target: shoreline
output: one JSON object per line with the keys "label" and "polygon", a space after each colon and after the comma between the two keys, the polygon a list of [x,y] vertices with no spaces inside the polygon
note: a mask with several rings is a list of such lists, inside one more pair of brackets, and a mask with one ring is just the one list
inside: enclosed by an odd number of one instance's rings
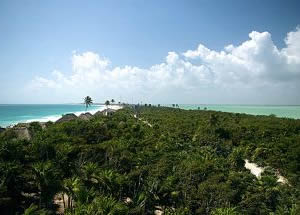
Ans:
{"label": "shoreline", "polygon": [[55,122],[63,116],[63,115],[68,114],[74,114],[78,117],[80,115],[84,113],[91,113],[93,116],[96,112],[101,111],[102,111],[108,108],[116,110],[123,108],[122,105],[115,104],[106,106],[104,105],[97,104],[92,106],[97,107],[96,109],[92,109],[92,110],[87,109],[87,111],[67,111],[60,114],[49,115],[38,118],[29,119],[25,120],[20,120],[15,122],[8,125],[0,125],[0,128],[6,129],[11,128],[19,124],[20,123],[26,123],[37,122],[44,123],[49,121],[54,122]]}
{"label": "shoreline", "polygon": [[[286,105],[280,106],[282,105],[273,106],[275,105],[261,106],[256,106],[261,108],[255,108],[255,106],[244,105],[215,105],[207,104],[209,105],[201,104],[179,104],[179,108],[185,110],[198,110],[196,109],[204,110],[213,111],[240,114],[246,114],[254,116],[273,116],[277,118],[282,118],[298,120],[300,119],[300,106],[296,105]],[[55,114],[42,116],[37,116],[31,119],[22,119],[22,115],[15,117],[19,119],[15,120],[7,120],[3,119],[3,124],[0,123],[0,128],[9,128],[14,126],[20,123],[28,123],[37,121],[38,122],[46,122],[50,121],[54,122],[58,120],[63,114],[73,113],[77,116],[83,113],[88,112],[92,114],[97,113],[95,112],[103,110],[107,107],[113,109],[118,109],[124,105],[122,104],[111,104],[107,106],[101,103],[95,103],[91,106],[95,109],[89,109],[89,107],[87,111],[82,110],[83,108],[79,111],[74,110],[68,111],[63,111],[59,114]],[[82,103],[73,103],[67,105],[81,105],[84,107]],[[161,107],[168,107],[172,108],[171,104],[166,105],[162,104]],[[279,107],[285,107],[281,111]],[[243,107],[239,110],[238,107]]]}
{"label": "shoreline", "polygon": [[[179,108],[181,109],[188,110],[198,110],[198,108],[200,108],[199,110],[203,110],[212,111],[231,113],[238,114],[246,114],[254,116],[274,116],[278,118],[283,118],[299,120],[300,118],[300,106],[298,105],[233,105],[223,104],[225,105],[219,104],[215,105],[207,104],[208,105],[202,104],[179,104]],[[161,105],[163,106],[172,108],[172,107],[171,103],[167,105]]]}

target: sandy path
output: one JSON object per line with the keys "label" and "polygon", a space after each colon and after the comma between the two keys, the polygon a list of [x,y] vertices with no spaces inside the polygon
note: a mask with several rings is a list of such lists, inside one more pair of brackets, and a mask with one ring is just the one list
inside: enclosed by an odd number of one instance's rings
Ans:
{"label": "sandy path", "polygon": [[135,114],[133,115],[134,117],[135,118],[141,121],[150,127],[153,127],[152,124],[151,124],[147,121],[143,120],[140,118],[138,118]]}
{"label": "sandy path", "polygon": [[[245,163],[245,168],[251,170],[249,171],[259,179],[260,178],[263,171],[264,171],[264,167],[259,167],[257,164],[249,162],[246,158]],[[280,175],[279,172],[276,174],[278,179],[277,178],[277,182],[285,184],[288,183],[287,179]]]}

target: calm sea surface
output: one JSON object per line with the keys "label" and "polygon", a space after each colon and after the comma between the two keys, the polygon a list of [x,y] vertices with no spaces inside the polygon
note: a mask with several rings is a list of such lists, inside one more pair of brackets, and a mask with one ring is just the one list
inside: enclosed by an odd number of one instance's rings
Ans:
{"label": "calm sea surface", "polygon": [[[287,106],[273,105],[275,106],[267,105],[221,105],[191,104],[179,104],[179,107],[183,109],[192,110],[198,109],[198,107],[203,110],[205,107],[209,110],[221,111],[223,112],[244,113],[254,115],[269,115],[274,114],[278,117],[285,117],[289,118],[300,119],[300,107],[299,105],[291,106]],[[169,106],[173,106],[171,105],[166,105]]]}
{"label": "calm sea surface", "polygon": [[[85,105],[75,104],[41,105],[5,105],[0,104],[0,127],[4,127],[15,124],[21,122],[41,121],[44,122],[51,121],[55,121],[60,118],[63,114],[70,113],[74,113],[78,115],[85,112]],[[103,106],[92,106],[88,108],[88,112],[92,112],[92,113],[104,108]]]}

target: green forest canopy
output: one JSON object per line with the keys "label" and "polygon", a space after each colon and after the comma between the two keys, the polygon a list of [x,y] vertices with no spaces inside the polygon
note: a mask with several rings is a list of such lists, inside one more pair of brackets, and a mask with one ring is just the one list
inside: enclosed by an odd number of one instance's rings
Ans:
{"label": "green forest canopy", "polygon": [[[6,214],[55,214],[56,208],[53,202],[55,196],[60,193],[65,193],[73,199],[73,205],[65,209],[65,214],[154,214],[154,210],[163,210],[165,214],[300,214],[299,202],[300,180],[300,120],[283,119],[272,116],[255,116],[200,110],[185,110],[151,106],[153,107],[123,108],[110,117],[98,116],[88,121],[81,120],[59,123],[48,123],[43,130],[39,123],[31,123],[29,128],[32,138],[28,140],[19,140],[12,128],[0,134],[0,210]],[[245,158],[267,168],[259,179],[244,168]],[[287,178],[288,183],[277,183],[277,173]],[[137,110],[139,119],[133,117]]]}

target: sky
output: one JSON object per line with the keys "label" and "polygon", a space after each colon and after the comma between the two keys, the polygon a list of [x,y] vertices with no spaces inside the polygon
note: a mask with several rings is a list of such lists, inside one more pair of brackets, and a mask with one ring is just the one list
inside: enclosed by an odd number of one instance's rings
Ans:
{"label": "sky", "polygon": [[124,102],[196,104],[281,104],[285,105],[300,104],[300,0],[253,0],[249,1],[231,0],[221,1],[215,0],[104,0],[71,1],[67,0],[38,1],[32,0],[0,0],[0,104],[23,104],[34,103],[49,104],[81,102],[85,96],[90,95],[96,103],[111,99]]}

